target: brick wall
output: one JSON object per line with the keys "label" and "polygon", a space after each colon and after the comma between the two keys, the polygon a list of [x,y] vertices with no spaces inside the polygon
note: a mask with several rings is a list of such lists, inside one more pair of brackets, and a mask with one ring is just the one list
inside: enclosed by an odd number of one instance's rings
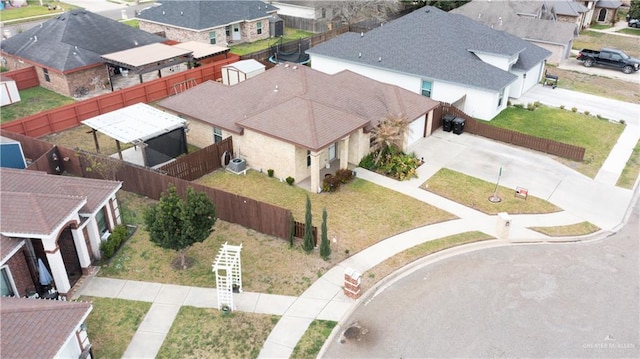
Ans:
{"label": "brick wall", "polygon": [[22,297],[26,296],[27,288],[31,288],[35,289],[35,286],[32,280],[26,259],[25,257],[27,249],[24,246],[23,249],[15,253],[7,262],[7,264],[11,272],[12,277],[18,291],[18,295]]}
{"label": "brick wall", "polygon": [[216,34],[216,44],[220,45],[226,43],[226,38],[224,28],[214,29],[210,31],[201,31],[201,32],[178,28],[170,26],[146,22],[141,20],[139,20],[139,29],[152,33],[160,33],[164,32],[164,36],[168,39],[180,42],[194,41],[206,43],[210,43],[209,32],[214,31]]}

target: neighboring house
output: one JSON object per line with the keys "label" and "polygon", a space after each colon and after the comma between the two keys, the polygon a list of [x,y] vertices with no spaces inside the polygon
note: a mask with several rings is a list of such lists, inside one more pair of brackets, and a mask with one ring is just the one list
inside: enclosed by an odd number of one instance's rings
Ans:
{"label": "neighboring house", "polygon": [[52,175],[37,171],[0,168],[0,233],[2,240],[2,256],[0,263],[2,274],[3,295],[26,296],[30,288],[39,289],[39,278],[38,259],[42,260],[53,280],[53,284],[60,295],[65,296],[81,275],[87,272],[93,260],[101,258],[100,244],[121,221],[116,194],[121,187],[121,182]]}
{"label": "neighboring house", "polygon": [[104,62],[101,56],[107,54],[165,41],[166,39],[84,10],[73,10],[50,19],[37,26],[2,41],[0,45],[0,53],[7,63],[7,67],[11,70],[35,66],[41,86],[66,96],[72,96],[77,88],[83,87],[89,90],[97,90],[107,86],[109,78]]}
{"label": "neighboring house", "polygon": [[593,22],[601,24],[606,24],[610,25],[616,21],[617,21],[618,10],[622,5],[621,1],[611,0],[598,0],[595,5]]}
{"label": "neighboring house", "polygon": [[277,11],[276,7],[261,1],[189,1],[163,0],[160,5],[151,7],[142,11],[136,16],[139,21],[140,29],[148,32],[160,34],[169,39],[181,42],[196,41],[225,46],[230,43],[249,42],[270,38],[270,19]]}
{"label": "neighboring house", "polygon": [[334,21],[333,7],[330,1],[306,0],[279,0],[270,3],[278,8],[278,15],[284,20],[287,27],[299,29],[319,33],[331,30],[339,25],[340,21]]}
{"label": "neighboring house", "polygon": [[569,57],[574,39],[578,34],[578,25],[557,20],[553,8],[547,2],[510,0],[506,1],[494,1],[474,0],[458,8],[451,10],[449,13],[460,14],[497,30],[505,31],[552,52],[547,62],[556,65]]}
{"label": "neighboring house", "polygon": [[579,28],[581,30],[588,28],[591,23],[596,0],[577,1],[567,0],[556,0],[548,2],[553,6],[558,21],[568,22],[576,24]]}
{"label": "neighboring house", "polygon": [[309,188],[314,191],[320,187],[320,169],[338,159],[341,168],[348,168],[349,163],[357,165],[362,158],[370,152],[370,130],[387,116],[403,116],[410,124],[410,129],[404,140],[403,150],[419,139],[432,133],[433,110],[439,106],[437,102],[398,87],[378,82],[349,71],[343,71],[334,75],[329,75],[304,66],[287,63],[278,65],[267,71],[231,86],[209,81],[179,94],[160,101],[157,105],[189,120],[189,143],[202,147],[232,136],[235,155],[245,160],[251,168],[262,171],[273,169],[276,176],[280,178],[293,177],[297,183],[309,179],[311,184]]}
{"label": "neighboring house", "polygon": [[92,358],[91,345],[88,337],[85,322],[92,309],[92,304],[85,302],[56,301],[21,298],[0,298],[0,344],[3,358],[39,359],[44,358]]}
{"label": "neighboring house", "polygon": [[517,98],[538,83],[544,74],[545,60],[550,56],[550,52],[518,37],[489,27],[461,15],[448,13],[433,7],[423,7],[366,33],[347,33],[307,50],[310,55],[312,68],[331,74],[347,69],[376,80],[392,84],[436,100],[450,103],[473,117],[489,121],[507,107],[508,97]]}

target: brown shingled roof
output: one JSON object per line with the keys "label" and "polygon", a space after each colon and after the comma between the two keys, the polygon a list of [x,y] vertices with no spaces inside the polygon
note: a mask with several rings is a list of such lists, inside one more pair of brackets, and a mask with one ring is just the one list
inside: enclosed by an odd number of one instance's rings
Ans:
{"label": "brown shingled roof", "polygon": [[1,264],[8,260],[11,253],[23,244],[24,240],[18,239],[12,239],[4,235],[0,234],[0,264]]}
{"label": "brown shingled roof", "polygon": [[439,105],[436,101],[396,86],[379,82],[346,70],[336,74],[330,75],[301,65],[281,64],[263,73],[232,86],[228,86],[210,81],[159,102],[161,107],[241,135],[243,128],[251,129],[312,150],[318,150],[325,145],[349,134],[356,129],[363,127],[368,130],[377,125],[380,120],[389,115],[401,115],[413,121]]}
{"label": "brown shingled roof", "polygon": [[81,178],[67,176],[51,175],[42,172],[1,168],[0,173],[0,204],[1,214],[0,231],[7,233],[17,233],[48,234],[73,212],[92,213],[99,209],[100,205],[114,194],[121,186],[121,182]]}
{"label": "brown shingled roof", "polygon": [[73,302],[20,298],[0,298],[0,315],[2,319],[0,323],[0,343],[3,358],[19,358],[23,359],[38,358],[53,358],[63,346],[66,341],[79,325],[83,323],[92,308],[91,303],[81,302]]}

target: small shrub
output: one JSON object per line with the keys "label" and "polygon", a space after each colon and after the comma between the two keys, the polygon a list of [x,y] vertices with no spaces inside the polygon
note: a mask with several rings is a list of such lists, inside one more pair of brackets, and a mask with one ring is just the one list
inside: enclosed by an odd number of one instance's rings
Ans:
{"label": "small shrub", "polygon": [[127,238],[129,233],[127,227],[124,225],[117,225],[113,230],[113,231],[106,241],[102,242],[100,248],[103,253],[103,256],[107,259],[111,258],[115,253],[120,246]]}
{"label": "small shrub", "polygon": [[115,241],[112,241],[108,240],[101,243],[100,248],[102,252],[104,258],[107,259],[111,258],[114,254],[116,249],[115,245]]}
{"label": "small shrub", "polygon": [[539,107],[542,105],[540,101],[535,101],[534,103],[534,107],[538,108]]}
{"label": "small shrub", "polygon": [[294,181],[294,178],[290,176],[289,176],[285,179],[286,181],[289,185],[293,185]]}
{"label": "small shrub", "polygon": [[507,106],[512,106],[512,104],[511,100],[508,100],[507,102]]}
{"label": "small shrub", "polygon": [[575,113],[576,111],[577,113],[577,108],[576,107],[572,107],[571,110],[571,111]]}
{"label": "small shrub", "polygon": [[273,177],[274,175],[274,170],[272,169],[268,169],[267,171],[268,177]]}
{"label": "small shrub", "polygon": [[339,177],[332,175],[328,175],[330,176],[326,176],[323,180],[323,184],[322,189],[325,192],[333,192],[339,189],[340,184],[342,183]]}
{"label": "small shrub", "polygon": [[623,119],[619,121],[620,124],[625,125],[626,123],[627,122]]}
{"label": "small shrub", "polygon": [[4,66],[0,66],[0,72],[6,72],[10,70],[8,68]]}
{"label": "small shrub", "polygon": [[524,108],[524,105],[520,103],[518,103],[514,105],[514,107],[520,109]]}
{"label": "small shrub", "polygon": [[340,169],[336,171],[336,175],[335,175],[340,181],[340,182],[344,184],[350,182],[353,178],[353,171],[352,171],[348,169]]}
{"label": "small shrub", "polygon": [[566,106],[562,105],[561,104],[560,109],[565,109],[565,107]]}
{"label": "small shrub", "polygon": [[585,111],[584,114],[588,116],[590,115],[590,112],[589,111]]}
{"label": "small shrub", "polygon": [[361,167],[370,170],[374,170],[378,167],[375,164],[375,154],[376,153],[372,152],[363,157],[359,163],[359,167]]}
{"label": "small shrub", "polygon": [[527,110],[532,111],[533,111],[537,108],[536,107],[534,104],[530,103],[528,104],[527,105]]}

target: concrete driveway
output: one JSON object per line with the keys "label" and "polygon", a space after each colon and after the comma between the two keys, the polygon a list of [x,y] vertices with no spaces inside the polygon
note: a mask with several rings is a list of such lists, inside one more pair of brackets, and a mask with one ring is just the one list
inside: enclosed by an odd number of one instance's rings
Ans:
{"label": "concrete driveway", "polygon": [[637,235],[640,213],[637,198],[635,207],[627,225],[615,235],[605,239],[585,243],[512,245],[472,252],[435,262],[428,259],[397,277],[377,292],[362,299],[362,303],[343,322],[343,326],[356,321],[370,331],[361,340],[340,343],[338,335],[329,339],[322,357],[331,358],[484,357],[532,357],[627,358],[640,356],[639,303],[640,262]]}

